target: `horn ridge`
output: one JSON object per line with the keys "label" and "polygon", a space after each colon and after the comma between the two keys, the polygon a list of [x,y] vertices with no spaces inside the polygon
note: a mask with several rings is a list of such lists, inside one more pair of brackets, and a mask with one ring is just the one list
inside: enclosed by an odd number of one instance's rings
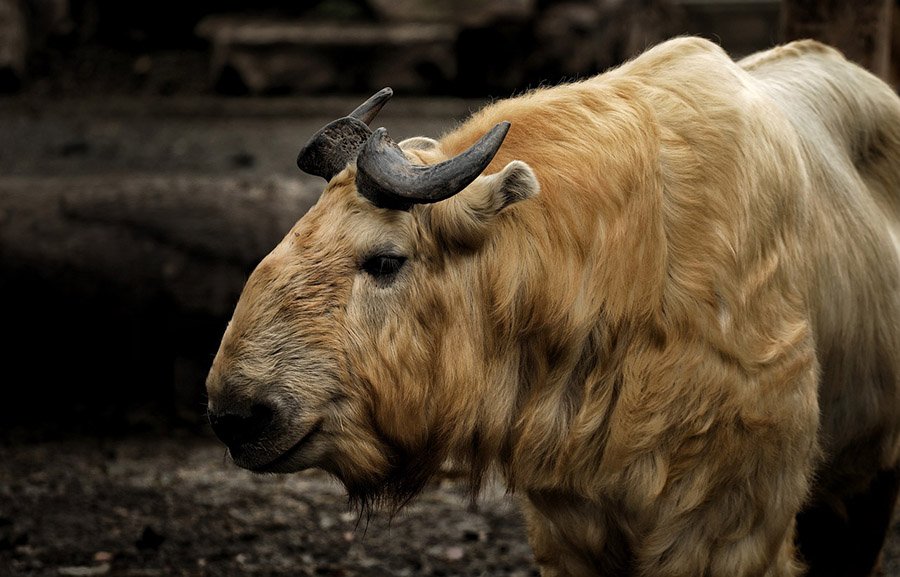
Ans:
{"label": "horn ridge", "polygon": [[372,133],[367,124],[371,123],[393,94],[392,88],[386,87],[373,95],[349,114],[327,124],[314,134],[298,153],[296,164],[302,171],[316,176],[320,176],[329,181],[355,158],[359,149]]}
{"label": "horn ridge", "polygon": [[496,125],[467,150],[452,158],[434,165],[417,165],[410,162],[402,151],[388,136],[385,128],[378,128],[363,144],[358,153],[356,182],[358,191],[375,205],[384,208],[407,210],[414,204],[432,203],[447,199],[461,191],[485,170],[499,149],[509,130],[511,123],[504,121]]}

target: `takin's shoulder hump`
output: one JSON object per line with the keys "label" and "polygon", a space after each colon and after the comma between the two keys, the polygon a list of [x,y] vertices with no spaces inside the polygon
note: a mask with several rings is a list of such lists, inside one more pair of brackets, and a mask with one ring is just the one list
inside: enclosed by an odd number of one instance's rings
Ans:
{"label": "takin's shoulder hump", "polygon": [[617,78],[637,80],[648,86],[667,87],[680,91],[690,86],[703,92],[713,90],[732,92],[739,89],[743,81],[738,80],[744,73],[724,50],[718,45],[710,41],[697,37],[678,37],[662,43],[648,50],[636,58],[610,73],[597,77],[599,82],[606,78],[612,80]]}
{"label": "takin's shoulder hump", "polygon": [[709,40],[695,36],[680,36],[665,41],[651,48],[644,53],[645,56],[657,54],[687,55],[694,54],[714,54],[729,59],[727,53],[717,44]]}
{"label": "takin's shoulder hump", "polygon": [[703,38],[691,36],[684,36],[670,39],[651,48],[624,67],[632,72],[648,68],[658,70],[681,66],[695,62],[702,62],[708,64],[717,61],[723,64],[734,65],[733,61],[719,45]]}
{"label": "takin's shoulder hump", "polygon": [[746,70],[751,71],[771,64],[812,59],[825,59],[845,61],[844,57],[838,50],[818,41],[809,39],[795,41],[749,55],[737,63]]}

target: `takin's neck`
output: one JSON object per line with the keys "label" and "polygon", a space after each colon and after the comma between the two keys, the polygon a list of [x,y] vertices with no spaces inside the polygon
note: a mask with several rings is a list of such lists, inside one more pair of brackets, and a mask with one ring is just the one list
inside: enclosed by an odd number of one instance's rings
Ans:
{"label": "takin's neck", "polygon": [[[570,234],[555,238],[531,230],[536,241],[526,250],[500,239],[482,259],[480,280],[459,291],[460,303],[481,303],[476,317],[484,328],[475,332],[450,325],[436,373],[447,381],[437,388],[446,398],[436,398],[436,406],[443,408],[437,437],[448,440],[448,456],[468,467],[475,490],[487,470],[496,469],[502,472],[511,488],[529,491],[551,488],[588,496],[603,484],[600,464],[605,450],[612,420],[622,388],[622,362],[633,346],[656,347],[664,340],[652,314],[639,322],[609,316],[610,301],[603,297],[603,258],[583,245],[603,242],[596,226],[579,239]],[[638,314],[628,314],[628,319],[643,318]],[[460,315],[458,323],[472,322]]]}

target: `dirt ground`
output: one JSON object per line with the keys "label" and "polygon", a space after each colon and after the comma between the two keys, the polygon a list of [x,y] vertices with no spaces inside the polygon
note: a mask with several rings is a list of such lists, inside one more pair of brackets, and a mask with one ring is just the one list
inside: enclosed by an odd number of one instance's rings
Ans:
{"label": "dirt ground", "polygon": [[112,575],[117,576],[319,575],[337,577],[366,576],[528,576],[536,574],[514,502],[498,487],[489,488],[474,509],[460,485],[449,477],[437,481],[416,501],[392,520],[382,513],[365,519],[348,509],[342,487],[317,471],[289,476],[256,476],[233,466],[216,441],[189,437],[111,441],[89,439],[0,448],[0,576]]}
{"label": "dirt ground", "polygon": [[[81,439],[1,447],[0,455],[0,575],[14,577],[111,575],[124,577],[257,575],[264,576],[489,576],[528,577],[537,575],[515,503],[498,485],[490,486],[473,507],[459,482],[448,476],[437,480],[420,497],[393,519],[380,512],[365,520],[349,509],[341,486],[317,471],[289,476],[256,476],[233,466],[215,440],[189,436],[121,440]],[[900,576],[900,525],[896,521],[886,549],[885,576]]]}

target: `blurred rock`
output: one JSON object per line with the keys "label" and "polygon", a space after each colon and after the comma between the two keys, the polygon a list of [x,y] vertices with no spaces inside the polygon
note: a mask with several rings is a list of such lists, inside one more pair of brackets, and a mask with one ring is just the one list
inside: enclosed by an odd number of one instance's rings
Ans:
{"label": "blurred rock", "polygon": [[63,577],[91,577],[105,575],[109,573],[111,568],[107,562],[96,566],[74,566],[58,567],[58,574]]}
{"label": "blurred rock", "polygon": [[396,22],[452,22],[465,25],[483,25],[500,19],[512,19],[523,20],[533,16],[536,8],[536,0],[458,0],[452,3],[440,0],[369,0],[369,4],[381,20]]}
{"label": "blurred rock", "polygon": [[465,555],[465,551],[462,547],[456,546],[446,547],[444,554],[447,559],[451,561],[458,561],[462,559]]}
{"label": "blurred rock", "polygon": [[285,93],[362,92],[390,85],[396,90],[412,94],[439,90],[455,77],[456,61],[454,51],[456,28],[448,24],[388,24],[284,21],[280,20],[247,20],[239,17],[213,16],[205,19],[198,25],[197,34],[212,45],[211,74],[215,85],[223,92],[261,94]]}
{"label": "blurred rock", "polygon": [[18,187],[14,181],[3,184],[0,208],[16,213],[16,219],[0,230],[4,273],[19,267],[39,271],[48,278],[66,278],[74,282],[72,290],[82,281],[90,285],[82,288],[92,293],[102,293],[109,286],[135,304],[162,296],[184,313],[196,312],[224,316],[229,315],[249,269],[274,245],[314,199],[301,198],[301,187],[294,181],[274,178],[262,183],[223,178],[156,177],[101,177],[81,179],[54,180]]}
{"label": "blurred rock", "polygon": [[28,24],[23,0],[0,0],[0,92],[10,92],[18,89],[25,78],[27,63],[27,56],[29,43],[28,32]]}

